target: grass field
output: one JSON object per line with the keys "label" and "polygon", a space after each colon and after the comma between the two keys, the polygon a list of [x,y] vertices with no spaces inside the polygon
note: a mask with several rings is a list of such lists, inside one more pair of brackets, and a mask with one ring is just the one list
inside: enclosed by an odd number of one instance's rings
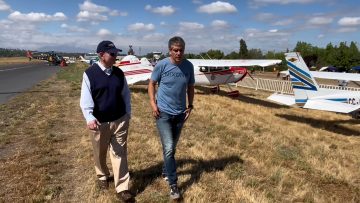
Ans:
{"label": "grass field", "polygon": [[[241,96],[236,99],[227,98],[224,92],[214,96],[206,87],[197,87],[194,101],[195,109],[184,127],[177,151],[179,183],[185,202],[352,202],[360,202],[360,122],[346,115],[281,106],[270,102],[265,99],[270,93],[240,88]],[[58,75],[37,85],[30,91],[16,97],[0,107],[0,202],[114,202],[116,199],[113,185],[105,192],[99,191],[96,187],[91,145],[88,132],[79,107],[81,76],[85,66],[78,64],[62,69]],[[132,190],[137,194],[136,198],[138,202],[168,202],[168,187],[160,175],[162,163],[161,147],[148,102],[146,86],[132,86],[132,115],[128,145]]]}
{"label": "grass field", "polygon": [[29,62],[29,59],[26,57],[0,57],[0,68],[6,68],[5,64],[6,65],[13,64],[30,63],[37,63],[42,62],[41,60],[33,59]]}

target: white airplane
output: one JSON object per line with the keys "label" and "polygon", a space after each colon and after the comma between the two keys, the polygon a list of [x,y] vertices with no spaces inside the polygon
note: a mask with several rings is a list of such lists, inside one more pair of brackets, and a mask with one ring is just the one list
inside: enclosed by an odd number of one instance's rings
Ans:
{"label": "white airplane", "polygon": [[88,53],[83,56],[80,56],[80,61],[86,63],[90,64],[91,59],[92,60],[96,60],[95,61],[98,59],[98,55],[95,53]]}
{"label": "white airplane", "polygon": [[314,77],[307,67],[300,54],[296,52],[290,53],[285,53],[285,56],[289,70],[294,93],[295,96],[279,94],[276,93],[268,97],[268,99],[276,102],[287,105],[292,105],[297,104],[297,106],[305,108],[336,112],[343,113],[351,113],[355,117],[360,116],[359,107],[360,109],[360,91],[332,90],[331,89],[319,88],[319,87],[314,78]]}
{"label": "white airplane", "polygon": [[144,84],[148,82],[151,76],[152,70],[153,72],[153,67],[149,61],[145,58],[143,58],[139,60],[136,56],[132,55],[128,55],[121,59],[122,60],[115,63],[114,66],[120,67],[122,71],[123,71],[126,78],[128,84]]}
{"label": "white airplane", "polygon": [[[221,84],[235,83],[243,79],[246,75],[250,75],[245,67],[256,66],[260,66],[264,67],[273,65],[281,63],[281,60],[215,60],[193,59],[187,59],[192,63],[194,67],[195,85],[206,85],[217,86]],[[141,83],[149,80],[153,69],[150,62],[145,58],[139,60],[136,56],[128,55],[121,60],[120,63],[114,64],[122,69],[126,77],[129,84]],[[232,91],[227,94],[230,96],[238,96],[240,92],[236,91]],[[218,86],[215,90],[219,91]],[[231,90],[230,85],[229,88]]]}
{"label": "white airplane", "polygon": [[[315,71],[310,71],[313,77],[317,78],[328,79],[343,81],[353,81],[360,82],[360,74],[352,73],[347,73],[333,72]],[[284,71],[279,72],[285,76],[285,77],[290,74],[288,69]]]}

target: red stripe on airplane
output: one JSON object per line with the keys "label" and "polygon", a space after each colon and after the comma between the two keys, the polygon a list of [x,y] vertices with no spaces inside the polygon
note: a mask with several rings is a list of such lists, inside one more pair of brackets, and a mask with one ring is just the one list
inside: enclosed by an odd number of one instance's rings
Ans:
{"label": "red stripe on airplane", "polygon": [[229,70],[225,70],[227,71],[212,72],[207,72],[203,73],[206,75],[206,74],[217,75],[222,75],[233,74],[233,72]]}
{"label": "red stripe on airplane", "polygon": [[153,71],[146,69],[142,69],[140,70],[128,71],[124,72],[125,76],[132,75],[141,74],[150,73]]}
{"label": "red stripe on airplane", "polygon": [[122,61],[117,65],[119,66],[132,65],[137,64],[141,64],[141,62],[136,62],[132,63],[129,61]]}

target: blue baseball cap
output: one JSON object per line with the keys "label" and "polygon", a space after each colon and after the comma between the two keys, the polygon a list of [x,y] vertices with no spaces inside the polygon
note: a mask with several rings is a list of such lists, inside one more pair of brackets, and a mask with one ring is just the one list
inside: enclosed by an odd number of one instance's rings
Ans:
{"label": "blue baseball cap", "polygon": [[117,53],[122,51],[121,49],[117,49],[113,42],[109,41],[102,41],[98,44],[97,49],[97,53],[104,52],[113,53]]}

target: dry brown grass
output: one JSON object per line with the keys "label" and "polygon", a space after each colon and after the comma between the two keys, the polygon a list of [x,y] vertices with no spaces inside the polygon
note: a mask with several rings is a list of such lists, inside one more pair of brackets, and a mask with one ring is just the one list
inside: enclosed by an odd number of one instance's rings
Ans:
{"label": "dry brown grass", "polygon": [[13,64],[31,63],[37,63],[42,62],[41,60],[33,59],[29,62],[29,59],[26,57],[0,57],[0,68],[6,68],[6,65]]}
{"label": "dry brown grass", "polygon": [[[237,99],[231,99],[222,95],[210,95],[207,88],[199,87],[196,91],[193,114],[184,127],[177,151],[179,182],[185,202],[360,202],[360,122],[352,119],[347,115],[285,107],[269,102],[265,99],[269,93],[240,88],[241,96]],[[35,91],[23,94],[0,106],[0,188],[0,200],[6,202],[22,201],[89,202],[111,202],[116,201],[113,186],[106,192],[99,191],[95,185],[91,146],[83,117],[79,108],[80,74],[84,67],[69,67],[57,78],[53,78],[38,85]],[[132,190],[137,192],[137,202],[168,202],[168,186],[160,177],[162,161],[161,147],[149,106],[146,86],[131,86],[133,111],[129,139],[129,165],[131,173]]]}

